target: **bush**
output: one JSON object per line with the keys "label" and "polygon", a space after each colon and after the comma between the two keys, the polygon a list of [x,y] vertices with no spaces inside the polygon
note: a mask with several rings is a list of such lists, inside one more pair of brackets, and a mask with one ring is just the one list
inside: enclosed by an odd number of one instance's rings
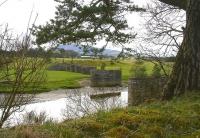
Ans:
{"label": "bush", "polygon": [[115,61],[114,60],[110,60],[110,65],[114,65],[115,63]]}
{"label": "bush", "polygon": [[105,70],[106,66],[106,63],[102,62],[104,63],[102,63],[100,68],[102,69],[100,70]]}
{"label": "bush", "polygon": [[137,60],[131,70],[132,73],[134,77],[139,78],[143,78],[147,76],[146,69],[145,65],[144,67],[144,62],[140,60]]}
{"label": "bush", "polygon": [[161,77],[161,69],[159,65],[157,64],[155,64],[152,71],[152,76],[155,77]]}

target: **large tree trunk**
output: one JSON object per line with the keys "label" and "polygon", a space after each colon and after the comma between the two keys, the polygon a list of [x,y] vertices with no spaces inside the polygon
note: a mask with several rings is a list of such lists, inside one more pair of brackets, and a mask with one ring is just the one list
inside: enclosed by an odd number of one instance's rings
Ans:
{"label": "large tree trunk", "polygon": [[168,83],[164,89],[163,95],[163,99],[169,99],[176,95],[178,95],[182,94],[187,90],[195,90],[199,88],[200,81],[199,77],[200,73],[200,0],[189,0],[187,4],[186,15],[187,15],[186,24],[186,28],[184,32],[184,37],[183,41],[176,58],[176,62],[175,63],[169,80]]}

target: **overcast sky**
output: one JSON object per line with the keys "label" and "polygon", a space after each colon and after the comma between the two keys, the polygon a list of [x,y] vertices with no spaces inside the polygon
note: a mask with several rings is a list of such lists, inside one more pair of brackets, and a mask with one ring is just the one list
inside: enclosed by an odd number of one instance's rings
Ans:
{"label": "overcast sky", "polygon": [[[31,12],[32,11],[33,11],[31,23],[33,23],[34,20],[37,14],[38,14],[38,19],[37,17],[36,25],[42,24],[46,24],[44,23],[50,20],[48,19],[54,18],[54,15],[56,8],[57,3],[53,1],[55,0],[8,0],[7,2],[0,7],[0,25],[3,25],[8,24],[9,28],[11,28],[14,34],[21,34],[22,32],[26,32],[26,30],[29,19]],[[128,16],[128,21],[129,25],[134,26],[134,27],[136,31],[141,30],[142,18],[136,13],[134,13]],[[135,4],[139,5],[140,6],[144,6],[149,0],[133,0]],[[0,4],[1,3],[6,0],[0,0]]]}
{"label": "overcast sky", "polygon": [[[55,0],[8,0],[7,2],[0,7],[0,25],[8,23],[10,29],[11,28],[12,28],[14,32],[18,32],[19,33],[24,32],[27,26],[30,15],[32,10],[33,10],[32,23],[38,12],[38,16],[36,24],[43,24],[50,19],[54,17],[56,2],[53,1]],[[129,23],[134,25],[138,26],[138,24],[140,19],[136,14],[132,14],[134,15],[129,16]],[[145,4],[147,0],[134,0],[135,4],[142,5],[144,5]],[[1,3],[5,0],[0,0],[0,4]]]}
{"label": "overcast sky", "polygon": [[[32,23],[38,12],[38,16],[36,24],[43,24],[51,18],[55,17],[54,16],[55,9],[56,3],[55,4],[54,0],[8,0],[8,2],[7,2],[0,7],[0,24],[4,24],[8,23],[9,27],[13,29],[13,31],[19,33],[24,32],[27,26],[30,15],[32,10],[33,10],[32,21]],[[5,0],[0,0],[0,4],[3,1]]]}

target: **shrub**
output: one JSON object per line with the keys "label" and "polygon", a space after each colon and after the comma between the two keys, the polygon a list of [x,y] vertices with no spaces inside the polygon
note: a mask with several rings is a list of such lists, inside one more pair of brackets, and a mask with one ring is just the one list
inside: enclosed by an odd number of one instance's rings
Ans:
{"label": "shrub", "polygon": [[104,62],[102,63],[100,68],[102,69],[100,70],[105,70],[106,66],[106,64]]}
{"label": "shrub", "polygon": [[115,63],[115,61],[114,60],[110,60],[110,65],[114,65]]}
{"label": "shrub", "polygon": [[139,78],[143,78],[147,76],[146,69],[145,65],[144,67],[144,62],[140,60],[137,60],[131,70],[132,73],[134,77]]}
{"label": "shrub", "polygon": [[159,65],[157,64],[155,64],[152,71],[152,76],[155,77],[161,77],[161,69]]}

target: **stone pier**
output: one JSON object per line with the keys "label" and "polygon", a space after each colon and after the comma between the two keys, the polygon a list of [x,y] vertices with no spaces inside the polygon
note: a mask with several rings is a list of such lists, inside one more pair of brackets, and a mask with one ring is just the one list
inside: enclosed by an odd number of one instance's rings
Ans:
{"label": "stone pier", "polygon": [[121,86],[121,70],[93,70],[91,73],[91,86],[94,87],[104,87],[117,86]]}
{"label": "stone pier", "polygon": [[129,105],[137,105],[146,101],[146,100],[155,99],[159,99],[161,97],[163,88],[165,84],[167,79],[163,77],[159,78],[150,77],[148,78],[133,78],[129,79],[128,86],[128,101]]}
{"label": "stone pier", "polygon": [[72,72],[85,74],[90,75],[91,71],[96,70],[96,67],[87,66],[83,66],[75,64],[55,64],[51,66],[47,69],[49,70],[62,71],[67,71]]}

